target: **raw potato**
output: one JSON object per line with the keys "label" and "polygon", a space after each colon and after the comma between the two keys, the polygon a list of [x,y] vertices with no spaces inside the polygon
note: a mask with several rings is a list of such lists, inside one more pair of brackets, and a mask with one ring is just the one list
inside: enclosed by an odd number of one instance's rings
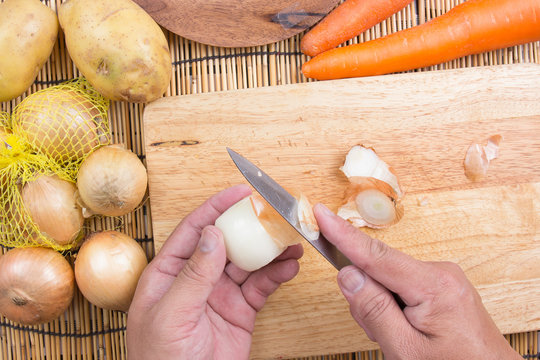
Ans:
{"label": "raw potato", "polygon": [[0,101],[8,101],[21,95],[32,85],[38,73],[49,57],[56,41],[58,32],[58,20],[55,13],[48,7],[37,0],[7,0],[0,4]]}
{"label": "raw potato", "polygon": [[146,12],[131,0],[68,0],[58,8],[60,24],[65,34],[67,48],[74,63],[91,84],[104,96],[112,100],[146,103],[161,97],[166,90],[170,81],[172,69],[171,58],[167,41],[162,30]]}

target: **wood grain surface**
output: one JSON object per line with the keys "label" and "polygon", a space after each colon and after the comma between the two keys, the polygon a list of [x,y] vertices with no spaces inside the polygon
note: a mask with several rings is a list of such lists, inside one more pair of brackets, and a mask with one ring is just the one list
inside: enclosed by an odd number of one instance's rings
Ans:
{"label": "wood grain surface", "polygon": [[[447,260],[459,263],[481,294],[488,310],[504,334],[540,329],[540,202],[540,65],[524,64],[393,75],[301,84],[163,98],[147,106],[143,117],[154,237],[157,251],[180,220],[212,194],[230,185],[246,182],[228,157],[225,147],[230,147],[250,159],[285,187],[300,189],[315,202],[321,202],[336,210],[348,182],[338,169],[350,147],[359,143],[374,147],[378,154],[395,169],[406,192],[404,199],[405,215],[399,223],[387,230],[365,230],[371,235],[411,255],[424,260]],[[359,351],[376,347],[350,317],[348,307],[335,281],[337,272],[306,242],[300,273],[295,279],[281,287],[269,300],[257,320],[252,349],[253,359],[302,356]],[[464,176],[463,161],[466,150],[472,142],[482,142],[493,134],[503,135],[499,157],[492,162],[486,178],[473,184]]]}
{"label": "wood grain surface", "polygon": [[283,40],[299,33],[317,22],[324,16],[337,4],[340,0],[279,0],[273,1],[261,0],[134,0],[150,14],[156,22],[175,34],[206,44],[224,47],[245,47],[262,45]]}

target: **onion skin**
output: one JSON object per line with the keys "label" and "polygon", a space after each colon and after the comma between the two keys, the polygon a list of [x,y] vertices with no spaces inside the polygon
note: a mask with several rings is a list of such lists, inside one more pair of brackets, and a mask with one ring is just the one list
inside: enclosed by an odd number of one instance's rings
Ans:
{"label": "onion skin", "polygon": [[111,310],[118,310],[126,312],[129,308],[138,283],[139,278],[148,263],[145,253],[136,241],[127,235],[116,231],[105,231],[90,234],[79,249],[75,263],[75,276],[77,284],[81,292],[88,301],[101,308]]}
{"label": "onion skin", "polygon": [[10,320],[25,325],[35,325],[48,322],[57,318],[66,311],[73,299],[75,287],[74,273],[70,264],[60,253],[48,248],[15,248],[0,257],[0,313]]}
{"label": "onion skin", "polygon": [[136,154],[120,146],[111,145],[102,147],[94,152],[82,163],[77,176],[77,187],[85,216],[97,214],[108,216],[122,216],[134,210],[141,202],[146,192],[147,182],[147,175],[145,167]]}
{"label": "onion skin", "polygon": [[52,90],[47,89],[37,92],[27,97],[15,109],[12,118],[14,132],[21,136],[40,152],[61,163],[82,159],[98,146],[108,142],[108,138],[99,125],[107,120],[102,118],[100,111],[86,96],[73,90],[56,88]]}
{"label": "onion skin", "polygon": [[61,179],[56,175],[44,175],[42,174],[32,181],[26,183],[21,192],[23,202],[32,219],[43,235],[61,246],[72,244],[78,239],[84,224],[84,219],[81,208],[77,205],[76,196],[77,190],[75,184]]}

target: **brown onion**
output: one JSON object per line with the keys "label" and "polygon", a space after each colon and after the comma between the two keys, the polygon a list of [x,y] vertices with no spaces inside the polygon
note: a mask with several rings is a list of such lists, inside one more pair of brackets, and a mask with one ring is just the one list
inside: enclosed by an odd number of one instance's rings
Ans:
{"label": "brown onion", "polygon": [[78,240],[84,223],[84,219],[81,208],[77,205],[76,188],[75,184],[65,180],[60,179],[57,175],[47,175],[41,174],[35,180],[27,182],[22,189],[21,194],[24,204],[30,216],[39,229],[42,234],[59,245],[66,245],[71,244]]}
{"label": "brown onion", "polygon": [[146,254],[138,243],[127,235],[116,231],[106,231],[90,234],[79,249],[75,263],[75,275],[77,284],[84,297],[95,305],[105,309],[127,311],[131,303],[139,278],[147,264]]}
{"label": "brown onion", "polygon": [[118,145],[103,146],[94,152],[82,163],[77,176],[77,186],[84,215],[88,217],[94,214],[99,214],[109,216],[122,216],[134,210],[141,202],[145,194],[147,185],[147,175],[145,167],[136,154]]}
{"label": "brown onion", "polygon": [[48,248],[17,248],[9,251],[0,258],[0,313],[10,320],[25,325],[34,325],[47,322],[55,319],[65,312],[71,303],[74,293],[75,285],[73,271],[70,264],[60,253]]}

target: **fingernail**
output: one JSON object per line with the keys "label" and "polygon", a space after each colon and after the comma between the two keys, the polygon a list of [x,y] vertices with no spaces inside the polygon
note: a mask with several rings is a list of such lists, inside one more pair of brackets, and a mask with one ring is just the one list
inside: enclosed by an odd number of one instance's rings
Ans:
{"label": "fingernail", "polygon": [[211,252],[217,247],[218,243],[218,234],[213,229],[209,228],[206,228],[202,230],[201,239],[199,243],[199,248],[202,252],[207,253]]}
{"label": "fingernail", "polygon": [[344,289],[352,293],[355,293],[360,290],[363,286],[365,282],[365,275],[359,269],[355,267],[351,267],[342,272],[340,278],[340,282]]}
{"label": "fingernail", "polygon": [[318,203],[317,205],[320,209],[323,214],[330,217],[335,215],[330,209],[321,203]]}

